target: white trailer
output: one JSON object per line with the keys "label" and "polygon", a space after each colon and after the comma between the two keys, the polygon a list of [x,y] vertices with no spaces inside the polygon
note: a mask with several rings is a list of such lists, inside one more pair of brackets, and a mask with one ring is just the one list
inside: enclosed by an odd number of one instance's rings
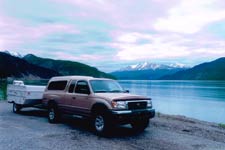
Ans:
{"label": "white trailer", "polygon": [[19,112],[22,107],[29,107],[39,105],[43,104],[42,103],[43,94],[46,87],[44,86],[43,86],[25,85],[23,81],[13,81],[13,84],[9,84],[7,87],[7,100],[9,103],[13,103],[13,112],[17,113],[18,112]]}

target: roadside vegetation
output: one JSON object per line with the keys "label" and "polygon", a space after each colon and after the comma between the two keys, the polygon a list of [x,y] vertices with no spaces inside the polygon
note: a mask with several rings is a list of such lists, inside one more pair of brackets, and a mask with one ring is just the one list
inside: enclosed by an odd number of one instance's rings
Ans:
{"label": "roadside vegetation", "polygon": [[220,123],[219,126],[225,129],[225,124]]}
{"label": "roadside vegetation", "polygon": [[0,100],[5,100],[6,98],[7,82],[7,80],[5,79],[0,79]]}

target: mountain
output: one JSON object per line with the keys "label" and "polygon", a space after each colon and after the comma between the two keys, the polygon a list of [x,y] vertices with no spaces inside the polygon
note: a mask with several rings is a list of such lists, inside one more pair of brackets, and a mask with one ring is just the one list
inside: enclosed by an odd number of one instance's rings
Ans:
{"label": "mountain", "polygon": [[23,57],[20,53],[16,52],[13,52],[6,50],[2,52],[6,53],[9,54],[9,55],[21,58]]}
{"label": "mountain", "polygon": [[115,78],[112,75],[99,71],[97,68],[93,67],[77,62],[62,60],[57,60],[46,58],[37,57],[37,56],[30,54],[24,56],[23,59],[35,65],[37,65],[41,67],[43,67],[54,70],[54,71],[58,72],[62,75],[81,75],[97,77],[111,78]]}
{"label": "mountain", "polygon": [[171,64],[167,65],[144,62],[145,63],[141,63],[133,65],[128,66],[117,71],[110,73],[114,76],[119,79],[132,80],[155,80],[160,78],[166,75],[169,75],[177,72],[183,70],[187,69],[188,68],[184,65],[180,64]]}
{"label": "mountain", "polygon": [[24,60],[18,57],[16,57],[4,52],[0,52],[0,78],[12,77],[23,78],[50,78],[50,77],[59,75],[57,72],[46,68],[41,67],[31,64]]}
{"label": "mountain", "polygon": [[170,64],[166,65],[162,64],[158,64],[146,62],[143,63],[140,63],[133,65],[128,66],[124,68],[122,68],[118,71],[130,71],[145,70],[150,70],[165,69],[179,69],[177,68],[181,69],[184,69],[189,68],[183,64],[175,63],[177,64]]}
{"label": "mountain", "polygon": [[167,75],[161,78],[161,79],[170,80],[225,80],[225,57],[223,57],[218,59],[217,59],[211,62],[203,63],[186,70],[181,71],[177,72],[176,73],[171,75]]}

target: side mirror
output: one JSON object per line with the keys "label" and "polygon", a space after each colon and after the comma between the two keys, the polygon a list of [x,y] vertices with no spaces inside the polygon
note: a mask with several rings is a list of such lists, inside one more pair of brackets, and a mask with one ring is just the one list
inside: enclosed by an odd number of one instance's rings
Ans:
{"label": "side mirror", "polygon": [[88,89],[86,90],[84,90],[83,93],[84,94],[90,95],[90,90]]}
{"label": "side mirror", "polygon": [[80,90],[76,92],[75,90],[76,93],[85,94],[89,95],[90,94],[90,90],[85,88],[81,88],[83,89],[78,89]]}
{"label": "side mirror", "polygon": [[89,89],[86,94],[90,95],[91,93]]}
{"label": "side mirror", "polygon": [[127,93],[131,92],[128,90],[123,91],[126,93]]}

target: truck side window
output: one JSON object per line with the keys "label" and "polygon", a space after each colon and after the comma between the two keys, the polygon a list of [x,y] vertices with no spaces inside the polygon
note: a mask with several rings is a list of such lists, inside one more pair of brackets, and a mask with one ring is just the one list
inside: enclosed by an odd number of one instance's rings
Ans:
{"label": "truck side window", "polygon": [[71,93],[73,93],[76,82],[74,79],[70,84],[68,92]]}
{"label": "truck side window", "polygon": [[90,94],[90,90],[87,82],[85,81],[78,81],[75,89],[75,93],[88,94]]}
{"label": "truck side window", "polygon": [[49,84],[48,89],[49,90],[64,90],[67,84],[67,81],[53,81]]}

